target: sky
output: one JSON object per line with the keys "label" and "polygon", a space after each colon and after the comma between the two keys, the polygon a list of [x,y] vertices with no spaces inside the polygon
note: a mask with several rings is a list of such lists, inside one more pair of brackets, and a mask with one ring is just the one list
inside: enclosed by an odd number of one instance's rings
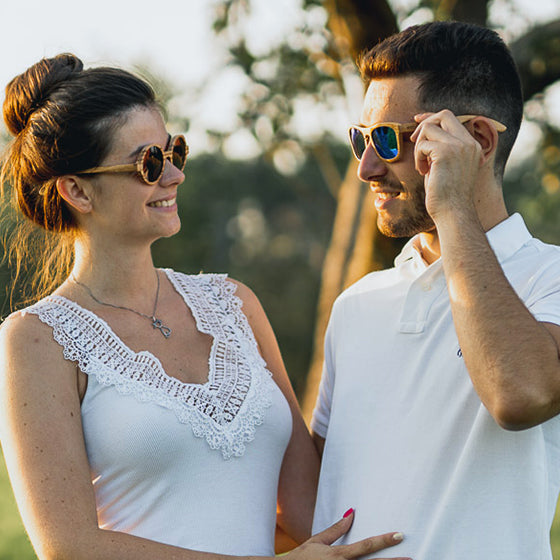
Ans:
{"label": "sky", "polygon": [[88,64],[114,63],[123,64],[145,60],[161,68],[181,81],[197,80],[204,73],[204,60],[209,58],[204,48],[207,43],[209,20],[208,2],[201,0],[171,0],[164,3],[138,1],[134,2],[119,0],[99,0],[84,2],[72,0],[28,0],[24,3],[12,0],[3,2],[2,12],[3,26],[0,41],[4,55],[0,70],[0,82],[3,84],[42,57],[68,51],[77,55]]}
{"label": "sky", "polygon": [[[80,57],[86,66],[115,65],[130,69],[139,64],[146,66],[157,75],[165,79],[179,91],[189,92],[200,85],[205,78],[220,73],[220,79],[215,79],[204,98],[195,100],[196,107],[188,107],[187,112],[198,116],[198,129],[206,125],[231,129],[235,127],[235,105],[243,86],[239,76],[232,72],[224,72],[226,51],[211,31],[215,0],[167,0],[160,2],[141,0],[89,0],[83,2],[79,0],[3,0],[1,14],[3,25],[0,34],[0,52],[4,53],[0,67],[0,102],[3,102],[5,85],[14,77],[45,56],[52,56],[62,52],[70,52]],[[251,30],[251,46],[257,50],[264,49],[272,42],[279,42],[299,18],[299,0],[251,0],[255,12],[246,27]],[[196,155],[196,144],[205,141],[201,139],[191,147],[191,154]],[[193,103],[192,96],[186,95],[186,103]],[[197,135],[196,121],[191,134]]]}
{"label": "sky", "polygon": [[[24,0],[3,0],[1,11],[3,26],[0,36],[0,52],[4,53],[0,69],[0,79],[3,100],[3,86],[13,77],[44,56],[51,56],[61,52],[72,52],[81,58],[86,65],[114,64],[126,67],[138,63],[146,64],[180,87],[197,83],[223,63],[223,51],[211,31],[214,0],[167,0],[160,2],[141,0],[90,0],[83,2],[72,0]],[[299,0],[253,0],[255,14],[250,22],[252,41],[256,49],[271,41],[279,41],[297,19]]]}
{"label": "sky", "polygon": [[[225,70],[225,50],[210,30],[215,0],[167,0],[160,2],[141,0],[97,0],[84,2],[73,0],[3,0],[1,16],[4,25],[0,34],[0,52],[4,53],[0,67],[0,102],[4,97],[4,86],[13,77],[44,56],[52,56],[61,52],[72,52],[81,58],[86,66],[105,64],[129,68],[136,64],[146,65],[180,91],[190,92],[211,76],[213,81],[203,99],[194,99],[186,95],[183,102],[197,105],[189,110],[198,117],[198,135],[206,124],[231,130],[236,126],[235,113],[236,101],[243,88],[243,82],[235,72]],[[250,0],[253,12],[252,19],[246,23],[250,47],[256,51],[265,51],[269,45],[279,42],[300,19],[299,0]],[[560,0],[514,0],[514,11],[507,8],[508,0],[494,0],[491,17],[504,28],[506,34],[518,33],[531,22],[560,17]],[[356,115],[344,114],[334,120],[341,136],[345,136],[347,124]],[[393,6],[413,6],[417,0],[390,0]],[[427,16],[421,12],[402,25],[418,23]],[[560,88],[549,105],[560,106]],[[301,114],[309,119],[312,112],[307,108]],[[189,135],[197,135],[197,121]]]}

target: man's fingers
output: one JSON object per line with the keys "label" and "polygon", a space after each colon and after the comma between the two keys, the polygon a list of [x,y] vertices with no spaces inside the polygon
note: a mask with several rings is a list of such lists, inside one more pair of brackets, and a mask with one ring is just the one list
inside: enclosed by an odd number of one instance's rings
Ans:
{"label": "man's fingers", "polygon": [[348,559],[355,558],[366,554],[370,554],[379,551],[388,547],[394,546],[402,542],[403,538],[402,533],[396,533],[392,532],[372,537],[347,545],[333,546],[337,553]]}
{"label": "man's fingers", "polygon": [[306,542],[313,543],[317,543],[330,545],[344,535],[351,527],[354,515],[354,510],[350,509],[345,513],[343,518],[323,531],[315,535]]}

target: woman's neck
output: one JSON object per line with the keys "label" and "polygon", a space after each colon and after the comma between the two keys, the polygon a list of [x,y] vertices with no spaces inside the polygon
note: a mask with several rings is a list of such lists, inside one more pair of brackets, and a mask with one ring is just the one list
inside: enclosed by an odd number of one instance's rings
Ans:
{"label": "woman's neck", "polygon": [[87,286],[100,297],[110,294],[114,298],[125,297],[129,299],[148,297],[152,298],[157,280],[150,247],[135,250],[129,247],[97,247],[78,238],[75,243],[75,260],[72,272],[73,277]]}

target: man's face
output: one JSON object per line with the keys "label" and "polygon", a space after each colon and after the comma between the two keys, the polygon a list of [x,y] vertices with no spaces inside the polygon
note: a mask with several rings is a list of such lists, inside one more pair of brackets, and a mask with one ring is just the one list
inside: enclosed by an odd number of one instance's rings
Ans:
{"label": "man's face", "polygon": [[[391,164],[379,158],[372,146],[368,145],[361,159],[358,171],[359,178],[369,184],[376,197],[375,204],[377,211],[377,226],[384,235],[392,237],[410,237],[421,232],[435,231],[435,224],[426,210],[425,199],[424,179],[416,170],[414,164],[414,145],[410,140],[410,133],[405,133],[402,139],[402,154],[399,160]],[[418,77],[397,77],[374,80],[369,85],[365,99],[360,124],[367,126],[382,122],[412,123],[415,114],[422,112],[418,105],[417,98]]]}

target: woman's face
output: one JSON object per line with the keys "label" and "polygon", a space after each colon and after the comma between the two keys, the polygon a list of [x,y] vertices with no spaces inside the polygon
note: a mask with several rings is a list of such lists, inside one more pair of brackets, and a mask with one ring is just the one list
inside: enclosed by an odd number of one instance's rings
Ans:
{"label": "woman's face", "polygon": [[[145,183],[138,173],[101,173],[91,180],[95,187],[92,193],[92,211],[90,215],[90,234],[113,238],[111,242],[152,242],[159,238],[173,236],[180,228],[180,221],[177,211],[177,188],[185,179],[183,172],[166,160],[163,173],[159,181],[152,185]],[[109,154],[99,165],[106,166],[135,163],[138,155],[143,148],[150,144],[157,144],[165,150],[170,137],[165,127],[161,114],[156,108],[140,107],[131,110],[125,124],[117,129],[113,137]]]}

